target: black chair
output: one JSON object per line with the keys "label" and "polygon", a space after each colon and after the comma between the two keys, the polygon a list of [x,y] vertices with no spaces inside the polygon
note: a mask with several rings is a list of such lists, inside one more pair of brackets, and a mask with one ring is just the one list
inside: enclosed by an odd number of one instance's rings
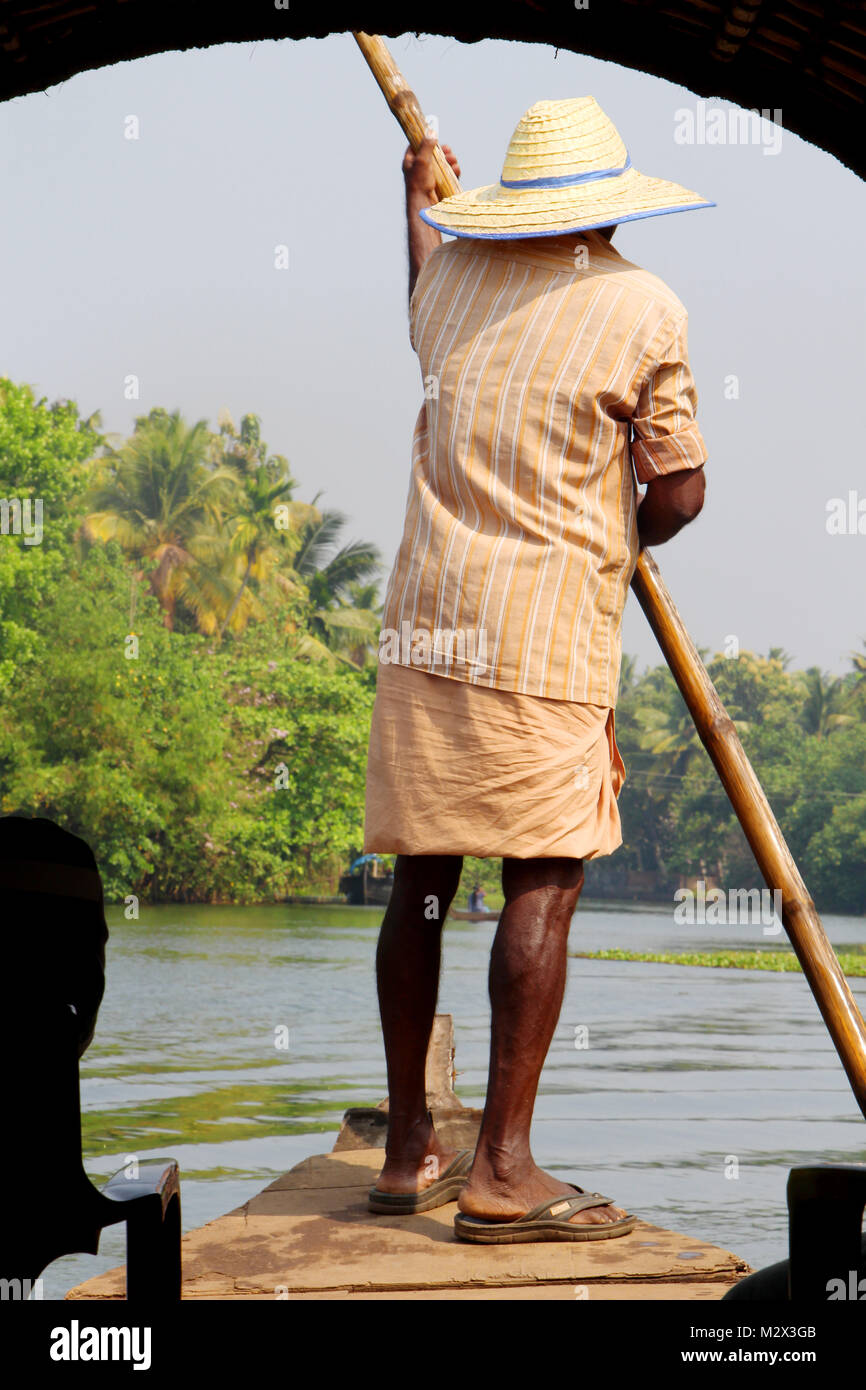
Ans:
{"label": "black chair", "polygon": [[127,1300],[174,1304],[179,1301],[181,1284],[179,1171],[176,1161],[162,1157],[120,1169],[99,1192],[82,1167],[76,1022],[67,1005],[57,1004],[36,1014],[16,1008],[6,1013],[2,1030],[11,1075],[6,1097],[9,1118],[18,1138],[0,1154],[0,1170],[6,1199],[0,1233],[0,1273],[13,1297],[26,1297],[45,1267],[60,1256],[80,1252],[97,1254],[102,1228],[124,1221],[127,1226]]}
{"label": "black chair", "polygon": [[828,1164],[798,1167],[790,1170],[787,1188],[789,1219],[789,1258],[748,1276],[726,1293],[722,1301],[778,1301],[819,1302],[854,1299],[866,1301],[866,1237],[861,1230],[866,1199],[866,1164]]}
{"label": "black chair", "polygon": [[127,1162],[100,1192],[90,1181],[82,1166],[79,1082],[79,1059],[91,1040],[104,988],[105,926],[101,883],[93,856],[86,844],[48,821],[0,817],[0,906],[3,923],[4,998],[0,999],[0,1037],[5,1065],[4,1099],[9,1140],[0,1152],[0,1182],[5,1199],[0,1227],[0,1273],[5,1297],[27,1298],[47,1264],[68,1253],[97,1253],[102,1228],[125,1221],[127,1238],[127,1300],[176,1304],[181,1288],[179,1165],[169,1157]]}

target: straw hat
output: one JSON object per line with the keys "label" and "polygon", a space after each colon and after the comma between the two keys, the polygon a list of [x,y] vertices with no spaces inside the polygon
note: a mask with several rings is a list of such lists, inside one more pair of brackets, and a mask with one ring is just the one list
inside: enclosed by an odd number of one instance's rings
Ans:
{"label": "straw hat", "polygon": [[499,183],[457,193],[420,212],[423,221],[452,236],[501,239],[560,235],[622,222],[716,205],[698,194],[666,180],[645,176],[632,167],[626,146],[612,123],[592,97],[537,102],[523,115],[511,138]]}

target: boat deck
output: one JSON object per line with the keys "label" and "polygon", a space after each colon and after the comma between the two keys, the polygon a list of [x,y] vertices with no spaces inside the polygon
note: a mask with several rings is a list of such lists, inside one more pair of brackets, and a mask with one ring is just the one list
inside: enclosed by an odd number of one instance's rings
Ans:
{"label": "boat deck", "polygon": [[[367,1211],[366,1195],[384,1160],[384,1150],[356,1149],[311,1157],[290,1170],[241,1207],[186,1235],[183,1240],[183,1298],[188,1299],[564,1299],[717,1300],[749,1270],[746,1264],[728,1251],[641,1221],[630,1234],[607,1241],[477,1246],[455,1240],[452,1227],[456,1202],[417,1216],[380,1216]],[[66,1296],[74,1300],[113,1300],[125,1298],[125,1268],[117,1268],[75,1287]]]}
{"label": "boat deck", "polygon": [[[452,1229],[457,1202],[414,1216],[383,1216],[368,1211],[367,1194],[382,1167],[387,1126],[387,1100],[377,1106],[348,1109],[332,1153],[310,1157],[282,1175],[245,1204],[182,1237],[183,1298],[211,1300],[270,1299],[490,1299],[717,1300],[751,1268],[732,1252],[642,1221],[626,1236],[586,1242],[537,1242],[485,1247],[457,1240]],[[427,1061],[427,1092],[438,1135],[449,1148],[475,1147],[482,1112],[463,1106],[453,1090],[453,1030],[450,1016],[436,1018]],[[71,1300],[124,1300],[126,1267],[120,1266],[75,1287],[65,1296]]]}

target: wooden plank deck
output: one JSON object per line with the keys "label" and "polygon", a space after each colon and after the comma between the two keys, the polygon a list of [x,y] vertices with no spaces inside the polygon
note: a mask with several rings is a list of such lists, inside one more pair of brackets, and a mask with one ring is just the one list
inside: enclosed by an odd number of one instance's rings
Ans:
{"label": "wooden plank deck", "polygon": [[[282,1175],[243,1206],[182,1237],[183,1298],[211,1300],[272,1299],[488,1299],[717,1300],[751,1268],[731,1252],[642,1221],[626,1236],[604,1241],[480,1246],[456,1240],[453,1230],[456,1202],[416,1216],[385,1216],[369,1212],[366,1197],[384,1162],[387,1101],[378,1106],[348,1110],[332,1153],[310,1157]],[[453,1032],[450,1017],[437,1018],[428,1056],[427,1092],[438,1135],[452,1148],[474,1147],[482,1112],[464,1107],[453,1091]],[[124,1300],[126,1267],[120,1266],[75,1287],[65,1296],[71,1300]]]}
{"label": "wooden plank deck", "polygon": [[[191,1299],[300,1298],[490,1298],[719,1299],[749,1268],[730,1252],[641,1221],[630,1234],[613,1240],[582,1243],[536,1243],[484,1248],[455,1240],[452,1227],[456,1203],[416,1216],[380,1216],[367,1211],[366,1195],[384,1160],[384,1150],[354,1149],[309,1158],[286,1173],[243,1206],[183,1237],[183,1297]],[[68,1299],[124,1299],[125,1271],[122,1266],[81,1284],[67,1294]]]}

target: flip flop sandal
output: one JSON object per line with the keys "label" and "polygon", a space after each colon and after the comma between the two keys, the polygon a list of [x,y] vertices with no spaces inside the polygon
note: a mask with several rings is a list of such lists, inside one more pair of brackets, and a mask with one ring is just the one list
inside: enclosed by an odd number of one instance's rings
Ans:
{"label": "flip flop sandal", "polygon": [[425,1212],[455,1200],[464,1186],[474,1159],[474,1150],[466,1149],[460,1151],[439,1179],[421,1192],[405,1194],[397,1194],[380,1191],[374,1186],[369,1193],[369,1210],[381,1214],[411,1214]]}
{"label": "flip flop sandal", "polygon": [[539,1241],[582,1241],[608,1239],[627,1234],[637,1223],[638,1217],[629,1215],[609,1223],[571,1223],[570,1218],[580,1211],[613,1204],[613,1200],[596,1193],[587,1193],[571,1183],[577,1196],[573,1197],[556,1197],[540,1204],[524,1215],[508,1222],[495,1222],[459,1213],[455,1218],[454,1227],[456,1235],[462,1240],[488,1244],[504,1244]]}

